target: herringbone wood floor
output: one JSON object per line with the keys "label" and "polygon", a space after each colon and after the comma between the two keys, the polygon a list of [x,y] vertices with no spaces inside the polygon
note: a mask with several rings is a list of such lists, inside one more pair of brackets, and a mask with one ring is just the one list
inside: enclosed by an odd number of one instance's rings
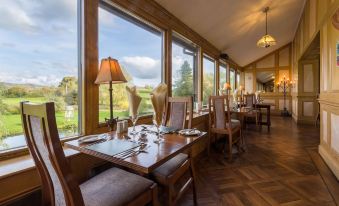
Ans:
{"label": "herringbone wood floor", "polygon": [[[258,205],[262,206],[269,205],[336,205],[333,197],[318,171],[311,158],[308,151],[316,149],[319,143],[319,130],[313,126],[298,126],[289,118],[273,117],[271,132],[267,132],[265,126],[261,132],[252,127],[248,128],[245,134],[247,145],[247,151],[235,158],[234,162],[230,163],[224,158],[220,152],[214,150],[209,158],[205,157],[200,158],[196,164],[198,200],[199,205]],[[192,205],[192,192],[187,192],[180,202],[180,205]]]}

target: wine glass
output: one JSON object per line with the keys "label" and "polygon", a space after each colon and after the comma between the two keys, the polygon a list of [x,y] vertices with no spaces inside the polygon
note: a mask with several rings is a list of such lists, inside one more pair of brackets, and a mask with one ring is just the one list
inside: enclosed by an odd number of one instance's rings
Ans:
{"label": "wine glass", "polygon": [[157,138],[158,139],[154,140],[155,141],[153,142],[158,144],[164,140],[161,138],[159,126],[160,128],[162,121],[161,117],[158,117],[154,112],[153,117],[153,123],[154,125],[157,129]]}
{"label": "wine glass", "polygon": [[138,117],[137,113],[136,115],[132,115],[131,117],[132,125],[133,123],[133,128],[131,132],[129,132],[133,135],[136,135],[138,133],[135,128],[138,118]]}

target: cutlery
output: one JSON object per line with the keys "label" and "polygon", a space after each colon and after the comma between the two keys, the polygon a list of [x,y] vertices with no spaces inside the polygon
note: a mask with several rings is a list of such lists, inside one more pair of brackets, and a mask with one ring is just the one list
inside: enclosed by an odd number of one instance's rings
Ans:
{"label": "cutlery", "polygon": [[141,153],[147,153],[147,148],[151,147],[148,145],[149,146],[142,147],[141,146],[138,150],[134,152],[129,154],[129,155],[123,157],[122,159],[125,159],[130,157],[135,156]]}

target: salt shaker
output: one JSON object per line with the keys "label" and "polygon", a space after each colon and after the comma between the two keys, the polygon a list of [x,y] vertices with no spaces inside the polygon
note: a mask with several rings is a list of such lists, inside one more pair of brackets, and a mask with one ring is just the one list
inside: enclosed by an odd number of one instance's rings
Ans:
{"label": "salt shaker", "polygon": [[124,132],[128,132],[128,122],[129,121],[125,120],[123,122],[123,130]]}
{"label": "salt shaker", "polygon": [[117,124],[117,126],[116,133],[120,134],[118,133],[123,133],[124,131],[124,127],[122,126],[124,126],[122,121],[118,121]]}

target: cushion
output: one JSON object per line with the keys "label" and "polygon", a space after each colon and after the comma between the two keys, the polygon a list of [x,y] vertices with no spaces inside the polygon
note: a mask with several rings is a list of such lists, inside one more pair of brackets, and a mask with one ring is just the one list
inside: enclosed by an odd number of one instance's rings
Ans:
{"label": "cushion", "polygon": [[[233,129],[240,126],[241,125],[240,121],[235,119],[231,119],[231,125],[232,129]],[[227,129],[229,126],[229,125],[227,122],[226,125]]]}
{"label": "cushion", "polygon": [[125,171],[117,168],[112,168],[107,170],[92,178],[80,185],[81,192],[86,206],[116,206],[125,205],[146,191],[154,184],[152,181],[142,177]]}
{"label": "cushion", "polygon": [[157,177],[161,178],[165,178],[172,174],[188,159],[188,155],[183,153],[180,153],[163,164],[154,170],[153,173],[154,176],[157,180]]}

